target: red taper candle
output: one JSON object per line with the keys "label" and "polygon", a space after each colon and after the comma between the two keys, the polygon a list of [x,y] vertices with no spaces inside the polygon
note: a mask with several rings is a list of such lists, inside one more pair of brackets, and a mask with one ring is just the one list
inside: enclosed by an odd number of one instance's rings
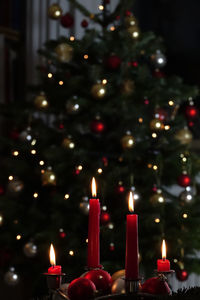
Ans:
{"label": "red taper candle", "polygon": [[127,214],[126,221],[127,219],[126,228],[126,251],[125,272],[125,276],[126,280],[138,280],[139,276],[139,270],[138,249],[138,216],[137,214],[133,214],[134,210],[133,194],[130,191],[129,200],[129,208],[130,214]]}
{"label": "red taper candle", "polygon": [[166,244],[164,239],[162,242],[162,259],[158,259],[157,262],[157,271],[160,272],[165,272],[170,271],[170,262],[167,258],[166,260]]}
{"label": "red taper candle", "polygon": [[94,197],[89,200],[89,214],[88,235],[88,260],[87,264],[89,269],[98,268],[100,267],[100,244],[99,240],[100,228],[100,206],[99,199],[96,198],[97,193],[96,192],[96,185],[95,178],[93,178],[92,181],[92,197]]}
{"label": "red taper candle", "polygon": [[50,250],[50,254],[49,252],[50,258],[50,262],[51,266],[48,270],[48,274],[60,275],[62,272],[62,267],[60,265],[56,265],[56,260],[55,251],[53,246],[51,243]]}

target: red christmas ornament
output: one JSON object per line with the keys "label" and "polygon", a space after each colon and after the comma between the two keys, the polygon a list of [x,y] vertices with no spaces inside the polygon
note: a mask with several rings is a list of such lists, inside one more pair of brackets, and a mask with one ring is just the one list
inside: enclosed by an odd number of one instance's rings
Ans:
{"label": "red christmas ornament", "polygon": [[58,127],[60,128],[58,129],[64,129],[64,124],[63,123],[59,123]]}
{"label": "red christmas ornament", "polygon": [[5,190],[3,186],[1,184],[0,187],[0,195],[3,195],[5,192]]}
{"label": "red christmas ornament", "polygon": [[166,119],[168,115],[166,111],[167,110],[161,109],[163,108],[158,108],[157,110],[156,108],[155,115],[156,113],[156,118],[157,118],[162,121]]}
{"label": "red christmas ornament", "polygon": [[93,120],[90,125],[91,131],[95,133],[102,133],[105,129],[105,124],[100,120]]}
{"label": "red christmas ornament", "polygon": [[198,115],[198,110],[195,106],[191,105],[188,105],[185,110],[185,113],[186,117],[191,119],[192,117],[192,119],[197,117]]}
{"label": "red christmas ornament", "polygon": [[106,63],[107,67],[111,70],[116,70],[120,67],[121,63],[121,61],[120,57],[117,57],[119,56],[112,54],[114,55],[112,55],[106,59]]}
{"label": "red christmas ornament", "polygon": [[62,26],[66,28],[69,28],[73,26],[74,22],[74,17],[69,13],[67,13],[61,17],[60,21]]}
{"label": "red christmas ornament", "polygon": [[116,189],[116,192],[119,194],[121,194],[125,192],[125,187],[122,185],[118,185]]}
{"label": "red christmas ornament", "polygon": [[84,19],[83,21],[82,19],[81,25],[83,28],[87,28],[88,26],[88,21]]}
{"label": "red christmas ornament", "polygon": [[190,185],[191,184],[191,180],[189,176],[186,174],[181,174],[178,178],[178,184],[183,187],[186,187]]}
{"label": "red christmas ornament", "polygon": [[101,212],[100,221],[102,225],[107,225],[110,220],[110,214],[107,212]]}
{"label": "red christmas ornament", "polygon": [[118,14],[116,17],[116,20],[120,20],[120,16]]}
{"label": "red christmas ornament", "polygon": [[164,78],[165,76],[165,74],[161,71],[158,69],[157,69],[153,72],[153,76],[157,78]]}
{"label": "red christmas ornament", "polygon": [[111,286],[112,280],[112,279],[109,273],[103,270],[99,269],[100,270],[91,270],[87,272],[84,274],[84,278],[88,279],[92,281],[96,287],[97,290],[102,294],[106,294],[110,293]]}
{"label": "red christmas ornament", "polygon": [[109,166],[108,165],[108,161],[107,157],[102,157],[102,161],[105,167]]}
{"label": "red christmas ornament", "polygon": [[96,288],[94,284],[91,280],[85,278],[81,278],[81,277],[72,281],[69,285],[68,289],[68,293],[70,300],[81,300],[85,299],[85,300],[94,298],[94,294],[96,290]]}
{"label": "red christmas ornament", "polygon": [[189,127],[193,127],[194,126],[194,122],[193,121],[189,121],[188,124]]}
{"label": "red christmas ornament", "polygon": [[166,295],[171,293],[170,289],[166,281],[162,280],[161,279],[157,277],[153,277],[146,280],[142,285],[142,292],[151,294],[156,295]]}
{"label": "red christmas ornament", "polygon": [[187,280],[188,276],[189,276],[188,272],[184,269],[182,269],[184,270],[180,269],[176,271],[176,277],[179,281],[183,281]]}
{"label": "red christmas ornament", "polygon": [[109,251],[114,251],[115,249],[115,245],[112,243],[110,243],[109,249],[111,250]]}
{"label": "red christmas ornament", "polygon": [[66,233],[63,231],[64,232],[59,232],[60,239],[61,237],[62,239],[66,237]]}
{"label": "red christmas ornament", "polygon": [[125,15],[127,16],[131,16],[132,14],[132,12],[128,10],[126,10]]}
{"label": "red christmas ornament", "polygon": [[144,104],[147,105],[149,104],[149,101],[146,97],[144,100]]}

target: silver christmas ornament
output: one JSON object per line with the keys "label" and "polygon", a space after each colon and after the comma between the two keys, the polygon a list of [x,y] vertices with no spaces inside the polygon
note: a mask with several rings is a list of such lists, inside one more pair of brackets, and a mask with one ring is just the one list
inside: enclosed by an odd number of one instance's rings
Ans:
{"label": "silver christmas ornament", "polygon": [[152,60],[155,66],[155,67],[160,68],[161,68],[165,66],[167,61],[166,62],[166,58],[164,54],[159,50],[158,49],[154,55],[152,55]]}
{"label": "silver christmas ornament", "polygon": [[125,282],[124,278],[119,278],[115,280],[112,284],[111,289],[111,293],[114,294],[125,294],[126,290],[125,292]]}
{"label": "silver christmas ornament", "polygon": [[16,273],[15,268],[11,267],[9,270],[9,271],[6,272],[4,276],[4,279],[7,284],[13,286],[17,285],[19,281],[19,275]]}
{"label": "silver christmas ornament", "polygon": [[33,137],[32,138],[31,127],[27,127],[25,130],[20,133],[19,137],[21,141],[29,141],[30,142],[31,141]]}
{"label": "silver christmas ornament", "polygon": [[33,257],[37,255],[37,251],[38,251],[37,247],[38,246],[33,243],[33,242],[29,242],[25,244],[23,248],[23,250],[24,254],[28,257]]}
{"label": "silver christmas ornament", "polygon": [[67,101],[66,105],[66,109],[69,114],[74,114],[78,113],[80,109],[79,98],[77,96],[73,96],[72,98]]}
{"label": "silver christmas ornament", "polygon": [[22,191],[24,187],[24,183],[20,180],[17,178],[12,179],[14,180],[9,181],[8,185],[7,188],[8,186],[8,191],[12,193],[18,193]]}
{"label": "silver christmas ornament", "polygon": [[193,192],[190,188],[189,190],[187,189],[186,189],[182,192],[181,192],[179,196],[180,202],[181,205],[190,204],[192,204],[194,201],[194,197]]}

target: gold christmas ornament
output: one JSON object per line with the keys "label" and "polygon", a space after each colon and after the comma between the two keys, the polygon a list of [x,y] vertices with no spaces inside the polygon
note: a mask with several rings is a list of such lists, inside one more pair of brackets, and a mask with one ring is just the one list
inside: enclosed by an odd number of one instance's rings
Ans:
{"label": "gold christmas ornament", "polygon": [[133,136],[129,134],[127,134],[121,138],[121,144],[124,149],[129,149],[133,147],[135,143],[135,140]]}
{"label": "gold christmas ornament", "polygon": [[59,61],[63,63],[67,63],[71,61],[72,60],[73,52],[73,48],[69,45],[66,43],[62,43],[58,45],[55,49],[55,51],[57,55]]}
{"label": "gold christmas ornament", "polygon": [[135,84],[133,80],[129,79],[128,79],[124,81],[122,85],[122,93],[124,93],[126,95],[130,95],[134,92]]}
{"label": "gold christmas ornament", "polygon": [[93,97],[97,99],[101,99],[105,97],[106,93],[106,89],[105,85],[104,85],[101,83],[97,83],[93,85],[91,89],[91,93]]}
{"label": "gold christmas ornament", "polygon": [[60,6],[56,3],[54,3],[50,5],[48,9],[48,17],[54,20],[60,19],[62,15],[62,10]]}
{"label": "gold christmas ornament", "polygon": [[34,103],[35,107],[39,109],[43,109],[47,108],[49,104],[48,103],[47,97],[46,96],[44,92],[42,92],[37,96],[36,97],[34,100]]}
{"label": "gold christmas ornament", "polygon": [[43,186],[54,185],[56,185],[56,176],[55,174],[51,169],[50,167],[49,169],[45,170],[43,174],[41,175],[42,183]]}
{"label": "gold christmas ornament", "polygon": [[67,149],[73,149],[75,146],[75,144],[70,136],[65,138],[64,137],[62,144],[63,147]]}
{"label": "gold christmas ornament", "polygon": [[193,137],[192,134],[188,128],[184,128],[178,131],[177,132],[175,135],[175,137],[180,143],[185,145],[186,144],[192,143],[191,142]]}
{"label": "gold christmas ornament", "polygon": [[139,26],[131,26],[127,28],[127,31],[133,39],[138,39],[140,35],[140,31],[138,27]]}
{"label": "gold christmas ornament", "polygon": [[20,279],[18,274],[16,273],[14,268],[12,266],[9,270],[9,271],[6,272],[4,276],[4,279],[7,285],[8,284],[10,286],[14,286],[18,284]]}
{"label": "gold christmas ornament", "polygon": [[165,202],[165,199],[163,195],[161,190],[159,189],[158,188],[157,192],[150,197],[150,202],[154,205],[156,205],[160,203],[161,204]]}
{"label": "gold christmas ornament", "polygon": [[32,257],[36,256],[37,252],[37,247],[34,243],[30,242],[29,242],[25,244],[23,248],[24,254],[28,257]]}
{"label": "gold christmas ornament", "polygon": [[125,269],[121,269],[123,270],[116,271],[114,274],[113,272],[112,279],[113,282],[117,279],[121,277],[124,277],[125,275]]}
{"label": "gold christmas ornament", "polygon": [[137,19],[133,16],[129,16],[125,17],[125,26],[127,27],[136,26],[137,24]]}
{"label": "gold christmas ornament", "polygon": [[112,284],[111,289],[111,293],[114,294],[124,294],[126,293],[125,284],[125,279],[123,278],[119,278],[115,280]]}
{"label": "gold christmas ornament", "polygon": [[153,131],[160,131],[164,129],[164,124],[159,119],[155,118],[156,119],[151,120],[150,125],[150,129]]}

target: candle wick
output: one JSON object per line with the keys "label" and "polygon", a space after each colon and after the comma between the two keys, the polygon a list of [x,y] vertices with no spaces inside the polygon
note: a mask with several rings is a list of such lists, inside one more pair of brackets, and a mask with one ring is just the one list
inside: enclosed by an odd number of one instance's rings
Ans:
{"label": "candle wick", "polygon": [[166,259],[166,257],[163,257],[163,261],[167,260]]}

